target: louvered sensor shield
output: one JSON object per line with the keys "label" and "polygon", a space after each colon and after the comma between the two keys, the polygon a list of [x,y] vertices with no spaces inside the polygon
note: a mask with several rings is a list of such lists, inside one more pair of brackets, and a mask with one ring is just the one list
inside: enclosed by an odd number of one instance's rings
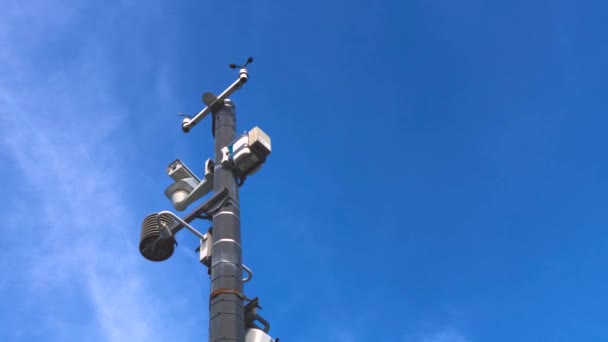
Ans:
{"label": "louvered sensor shield", "polygon": [[171,257],[174,252],[175,245],[176,243],[174,237],[165,238],[161,238],[161,233],[158,224],[159,220],[166,228],[173,226],[175,222],[169,215],[161,215],[159,219],[157,212],[153,214],[149,215],[142,221],[139,249],[143,257],[151,261],[164,261]]}

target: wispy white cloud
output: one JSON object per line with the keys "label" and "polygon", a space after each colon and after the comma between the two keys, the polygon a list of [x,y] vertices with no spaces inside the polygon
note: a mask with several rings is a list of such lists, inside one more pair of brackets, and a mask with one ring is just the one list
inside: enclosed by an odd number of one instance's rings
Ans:
{"label": "wispy white cloud", "polygon": [[[76,14],[68,3],[53,4],[53,8],[44,8],[44,1],[27,7],[16,2],[4,9],[11,15],[0,15],[3,48],[0,57],[0,142],[5,168],[0,174],[13,196],[1,206],[0,213],[8,224],[5,231],[9,236],[4,252],[11,255],[11,259],[0,264],[3,273],[12,275],[0,283],[0,292],[17,285],[29,302],[41,308],[34,329],[43,329],[51,340],[64,340],[86,335],[88,340],[119,341],[162,341],[171,336],[185,338],[178,327],[170,327],[157,308],[163,307],[160,298],[152,292],[145,275],[138,269],[137,241],[130,241],[124,222],[133,222],[124,192],[128,185],[119,172],[129,162],[121,156],[122,145],[134,144],[122,127],[126,113],[124,106],[112,96],[113,66],[101,44],[89,43],[68,54],[77,56],[70,63],[46,72],[39,72],[28,54],[53,35],[53,28],[68,26]],[[45,308],[45,304],[76,308],[75,312],[53,315],[55,311],[69,310],[60,308]],[[37,332],[15,329],[12,338],[18,338]],[[58,303],[55,296],[71,301]],[[73,321],[84,322],[77,330]],[[34,317],[23,316],[26,322]],[[10,271],[18,268],[18,275]]]}
{"label": "wispy white cloud", "polygon": [[[116,126],[116,118],[109,113],[121,112],[118,107],[103,107],[87,114],[95,119],[95,125],[90,125],[89,118],[77,119],[79,112],[83,110],[82,100],[56,99],[29,91],[28,80],[22,80],[23,88],[0,88],[4,98],[11,100],[2,104],[2,143],[8,150],[21,176],[14,180],[21,182],[35,193],[38,206],[29,209],[38,216],[22,217],[21,236],[36,246],[36,253],[28,253],[25,266],[30,274],[32,291],[40,291],[52,286],[69,290],[73,287],[83,286],[93,305],[94,313],[108,341],[138,341],[149,340],[148,332],[155,330],[151,308],[146,308],[138,273],[134,266],[135,250],[125,240],[121,222],[129,220],[126,205],[121,199],[120,189],[124,187],[112,166],[116,161],[109,161],[104,153],[120,154],[107,134]],[[39,92],[51,94],[56,91],[74,94],[74,89],[62,80],[49,85],[38,85]],[[46,101],[46,108],[37,108],[19,94],[27,94]]]}

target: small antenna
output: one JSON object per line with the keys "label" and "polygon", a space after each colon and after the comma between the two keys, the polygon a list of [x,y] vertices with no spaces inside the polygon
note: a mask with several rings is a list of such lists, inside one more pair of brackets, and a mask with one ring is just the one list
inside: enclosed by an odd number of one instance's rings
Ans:
{"label": "small antenna", "polygon": [[249,57],[244,65],[231,64],[228,66],[232,69],[241,68],[246,68],[248,64],[249,64],[253,62],[253,58],[251,57]]}

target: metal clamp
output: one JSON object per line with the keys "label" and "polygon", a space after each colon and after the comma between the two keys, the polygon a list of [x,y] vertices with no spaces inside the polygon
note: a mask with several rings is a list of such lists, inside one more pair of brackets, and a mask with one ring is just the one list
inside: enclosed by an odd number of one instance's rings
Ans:
{"label": "metal clamp", "polygon": [[[269,322],[259,315],[257,311],[259,309],[263,309],[259,305],[259,298],[255,297],[255,298],[250,300],[244,307],[245,317],[245,321],[246,327],[250,328],[254,328],[262,330],[266,333],[270,330],[270,326]],[[264,326],[261,328],[254,322],[256,321],[260,322]]]}

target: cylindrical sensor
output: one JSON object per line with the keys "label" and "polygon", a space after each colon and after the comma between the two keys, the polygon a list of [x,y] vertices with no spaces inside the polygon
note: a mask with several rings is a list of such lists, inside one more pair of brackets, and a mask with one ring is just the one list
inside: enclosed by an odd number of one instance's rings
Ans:
{"label": "cylindrical sensor", "polygon": [[[151,261],[163,261],[172,256],[175,246],[175,239],[172,237],[168,239],[159,239],[161,236],[157,222],[158,213],[147,215],[142,224],[139,248],[143,257]],[[175,222],[169,215],[160,215],[160,222],[170,228]]]}

